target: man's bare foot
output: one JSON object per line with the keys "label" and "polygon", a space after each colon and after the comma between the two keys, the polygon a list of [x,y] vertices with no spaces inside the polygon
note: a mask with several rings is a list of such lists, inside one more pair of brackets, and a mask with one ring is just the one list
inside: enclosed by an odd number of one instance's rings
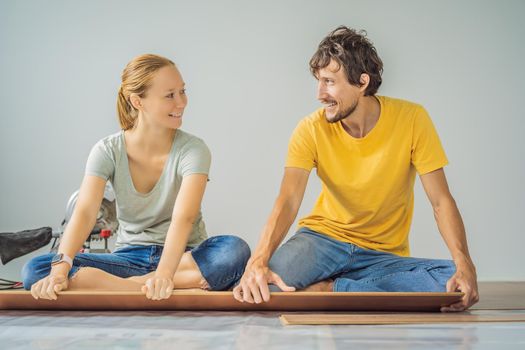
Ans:
{"label": "man's bare foot", "polygon": [[333,291],[333,287],[334,281],[331,279],[327,279],[311,285],[301,291],[314,292],[331,292]]}

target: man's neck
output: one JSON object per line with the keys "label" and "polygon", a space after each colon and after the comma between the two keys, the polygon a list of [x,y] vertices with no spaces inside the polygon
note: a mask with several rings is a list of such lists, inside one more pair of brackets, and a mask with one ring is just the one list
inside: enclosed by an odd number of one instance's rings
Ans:
{"label": "man's neck", "polygon": [[361,97],[357,107],[351,115],[341,121],[343,127],[348,134],[355,138],[363,138],[372,130],[377,123],[379,119],[381,111],[380,104],[375,96],[367,96]]}

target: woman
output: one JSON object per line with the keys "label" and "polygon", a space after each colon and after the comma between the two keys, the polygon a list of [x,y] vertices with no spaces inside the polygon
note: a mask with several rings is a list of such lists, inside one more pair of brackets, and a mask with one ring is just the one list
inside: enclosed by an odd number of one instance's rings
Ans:
{"label": "woman", "polygon": [[[202,140],[179,129],[187,102],[184,80],[173,62],[163,57],[148,54],[134,58],[124,69],[117,101],[118,116],[122,130],[99,141],[92,149],[87,162],[85,174],[73,215],[67,226],[56,255],[48,254],[34,258],[25,265],[22,271],[24,287],[31,290],[33,297],[56,300],[58,292],[68,289],[142,290],[149,299],[158,300],[168,298],[174,288],[195,288],[222,290],[231,288],[241,276],[250,254],[249,246],[241,239],[233,236],[218,236],[207,239],[200,208],[208,176],[211,158],[209,150]],[[110,254],[77,254],[94,225],[107,181],[111,182],[115,193],[119,226],[117,234],[116,250]]]}

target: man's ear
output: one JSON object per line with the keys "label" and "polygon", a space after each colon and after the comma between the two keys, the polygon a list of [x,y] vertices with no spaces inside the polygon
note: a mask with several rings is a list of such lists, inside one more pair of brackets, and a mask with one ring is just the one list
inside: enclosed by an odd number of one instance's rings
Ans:
{"label": "man's ear", "polygon": [[130,93],[130,102],[133,107],[137,110],[138,110],[142,109],[142,105],[140,97],[136,93],[132,93],[131,95]]}
{"label": "man's ear", "polygon": [[365,91],[368,86],[370,82],[370,77],[368,74],[364,73],[362,73],[360,77],[360,89],[363,93]]}

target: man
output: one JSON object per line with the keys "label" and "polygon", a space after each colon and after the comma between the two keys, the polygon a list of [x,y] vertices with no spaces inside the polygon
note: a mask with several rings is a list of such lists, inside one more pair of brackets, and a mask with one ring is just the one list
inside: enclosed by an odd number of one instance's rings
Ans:
{"label": "man", "polygon": [[[240,284],[233,289],[236,300],[257,303],[270,300],[269,282],[284,291],[300,289],[315,291],[461,291],[465,293],[461,302],[441,309],[444,311],[462,311],[478,301],[475,267],[469,255],[463,222],[455,202],[449,191],[443,168],[448,162],[430,117],[422,106],[406,101],[375,95],[381,83],[382,63],[373,45],[361,32],[342,26],[330,33],[320,44],[310,63],[312,73],[318,81],[318,99],[325,105],[300,122],[291,138],[280,192],[256,250],[248,263]],[[408,236],[413,212],[413,188],[417,171],[433,209],[438,228],[450,251],[453,261],[413,258],[409,256]],[[295,219],[303,197],[310,171],[315,167],[322,182],[322,191],[311,214],[299,221],[299,231],[288,241],[277,249]]]}

